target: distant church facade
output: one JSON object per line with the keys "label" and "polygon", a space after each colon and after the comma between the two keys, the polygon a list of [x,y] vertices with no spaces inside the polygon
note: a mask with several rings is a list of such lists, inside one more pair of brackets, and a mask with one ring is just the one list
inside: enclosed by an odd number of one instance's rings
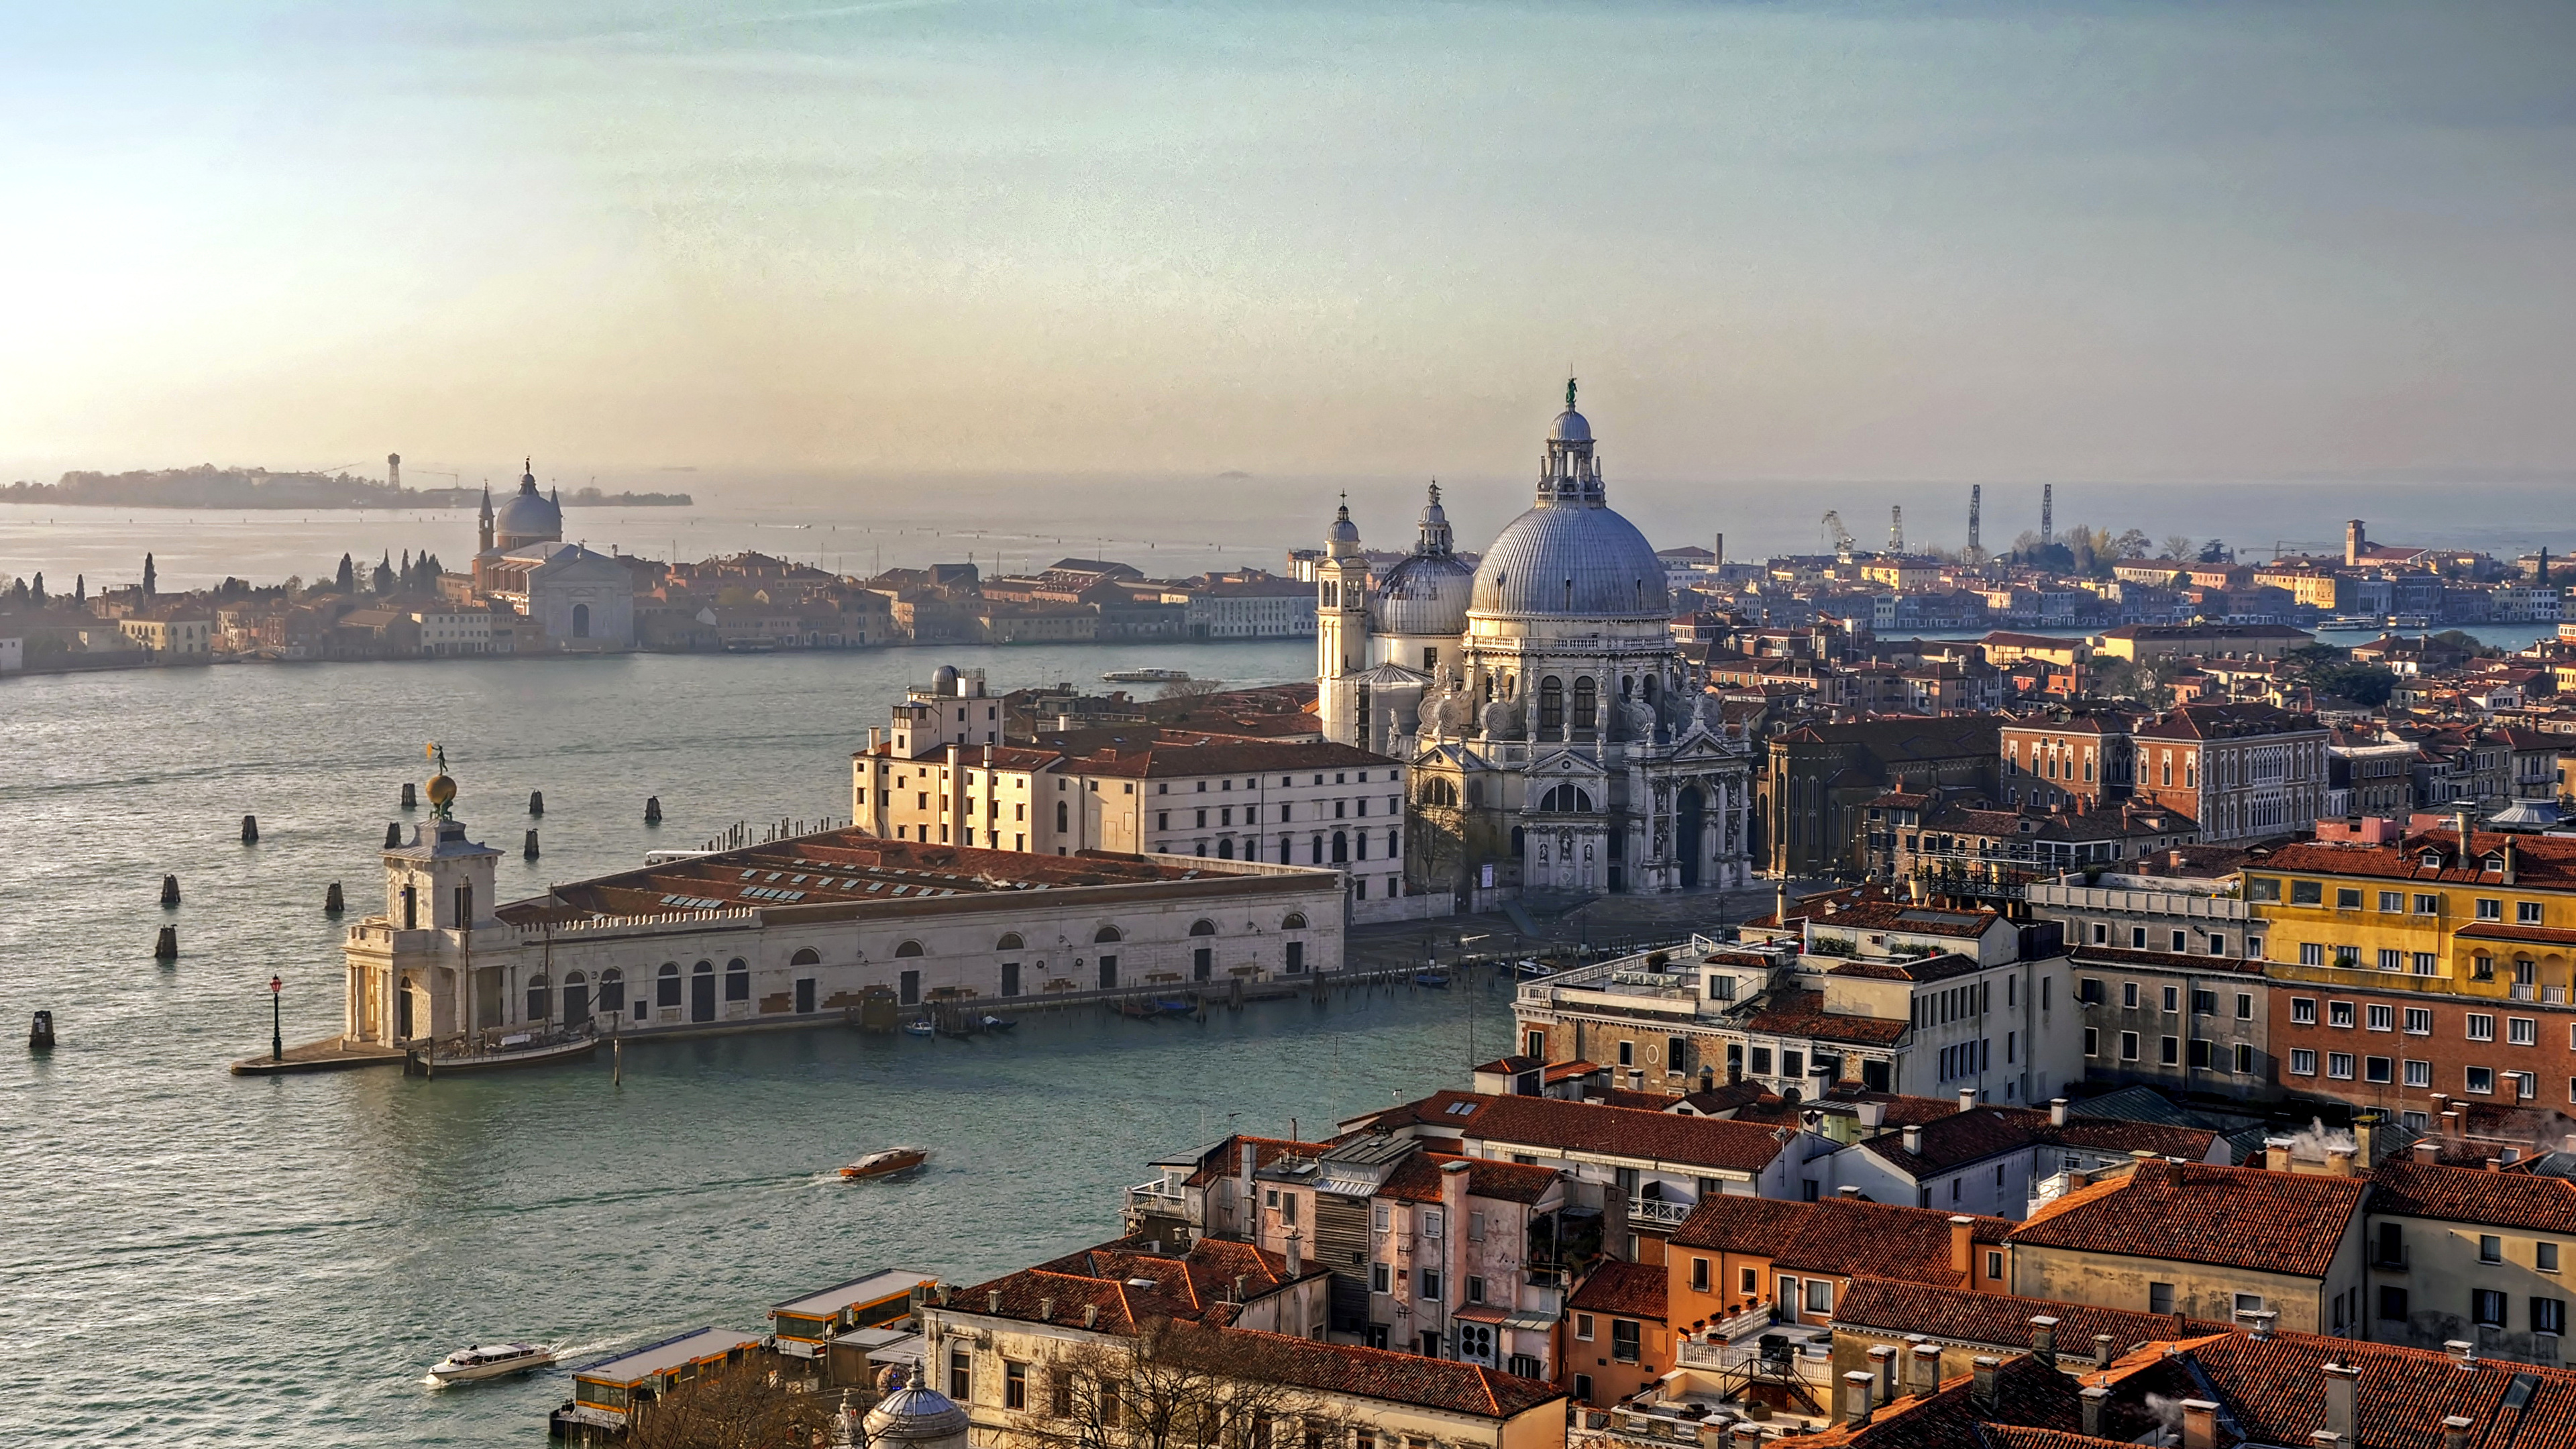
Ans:
{"label": "distant church facade", "polygon": [[564,540],[560,500],[540,493],[531,468],[521,478],[518,492],[495,511],[487,488],[478,521],[478,552],[472,569],[477,593],[506,602],[543,629],[547,648],[575,652],[621,650],[635,645],[634,575],[624,562]]}
{"label": "distant church facade", "polygon": [[1660,893],[1741,886],[1747,882],[1752,747],[1721,720],[1718,702],[1683,665],[1673,643],[1664,566],[1640,530],[1608,507],[1593,438],[1570,385],[1547,439],[1533,506],[1511,522],[1474,566],[1458,556],[1435,483],[1409,556],[1373,578],[1346,504],[1329,527],[1317,585],[1319,709],[1327,738],[1409,761],[1413,820],[1407,872],[1418,889],[1473,896],[1515,887],[1532,894]]}

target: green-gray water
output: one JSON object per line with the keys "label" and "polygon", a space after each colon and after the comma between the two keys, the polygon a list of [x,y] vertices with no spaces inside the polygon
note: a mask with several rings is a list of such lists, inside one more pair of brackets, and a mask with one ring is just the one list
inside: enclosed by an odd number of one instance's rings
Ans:
{"label": "green-gray water", "polygon": [[[458,813],[505,854],[506,892],[634,863],[650,845],[692,845],[733,820],[844,813],[848,753],[906,679],[946,662],[986,666],[995,685],[1074,679],[1139,661],[1247,683],[1301,674],[1310,644],[1230,646],[225,668],[7,680],[0,691],[0,1022],[21,1033],[33,1009],[55,1011],[62,1043],[47,1059],[0,1051],[0,1270],[14,1297],[0,1335],[15,1381],[0,1399],[0,1443],[537,1444],[561,1376],[460,1389],[427,1387],[424,1366],[467,1340],[517,1336],[605,1350],[704,1323],[757,1329],[768,1304],[875,1266],[909,1266],[967,1281],[1114,1233],[1119,1193],[1155,1157],[1234,1126],[1281,1133],[1459,1078],[1469,1040],[1502,1041],[1506,999],[1480,987],[1259,1005],[1198,1024],[1039,1016],[1008,1038],[927,1042],[818,1031],[663,1044],[630,1052],[621,1088],[600,1065],[427,1083],[384,1072],[281,1079],[230,1078],[223,1063],[266,1047],[269,975],[283,976],[289,1041],[337,1030],[337,927],[320,912],[325,885],[344,882],[354,919],[377,893],[375,851],[427,738],[444,742],[465,790]],[[859,1151],[901,1140],[934,1146],[935,1169],[905,1184],[843,1185],[830,1170]],[[518,858],[529,790],[546,793],[542,861]],[[184,955],[167,968],[150,959],[160,924],[177,924]],[[183,906],[156,905],[163,873],[181,877]],[[259,815],[261,844],[237,844],[241,814]],[[667,824],[640,824],[645,795],[662,797]]]}

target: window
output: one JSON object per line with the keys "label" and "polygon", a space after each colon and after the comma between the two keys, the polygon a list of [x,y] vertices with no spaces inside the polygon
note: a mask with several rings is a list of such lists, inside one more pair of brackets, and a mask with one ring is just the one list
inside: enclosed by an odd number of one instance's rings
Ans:
{"label": "window", "polygon": [[2502,921],[2502,901],[2494,898],[2478,898],[2475,902],[2475,918],[2481,921]]}
{"label": "window", "polygon": [[2340,910],[2359,910],[2362,905],[2362,891],[2357,888],[2337,888],[2336,908]]}
{"label": "window", "polygon": [[1638,1320],[1614,1319],[1612,1326],[1612,1360],[1621,1363],[1636,1363],[1640,1360],[1641,1326]]}
{"label": "window", "polygon": [[2312,1025],[2317,1022],[2317,1002],[2314,998],[2294,997],[2291,1002],[2291,1019],[2293,1024]]}
{"label": "window", "polygon": [[2335,1052],[2327,1054],[2327,1075],[2331,1078],[2349,1080],[2354,1076],[2355,1058],[2351,1053]]}
{"label": "window", "polygon": [[2135,1010],[2139,1004],[2139,984],[2133,981],[2122,983],[2122,1005],[2124,1009]]}
{"label": "window", "polygon": [[1443,1215],[1440,1209],[1423,1209],[1420,1214],[1422,1236],[1429,1239],[1437,1239],[1442,1236],[1443,1226]]}
{"label": "window", "polygon": [[2135,1061],[2139,1059],[2139,1034],[2132,1032],[2122,1032],[2121,1037],[2121,1059],[2125,1061]]}
{"label": "window", "polygon": [[949,1380],[948,1397],[959,1404],[970,1401],[971,1379],[971,1357],[967,1352],[953,1350],[949,1356]]}
{"label": "window", "polygon": [[1442,1276],[1438,1269],[1425,1268],[1420,1271],[1418,1290],[1421,1297],[1436,1301],[1442,1299]]}
{"label": "window", "polygon": [[1389,1264],[1381,1262],[1371,1264],[1370,1275],[1370,1288],[1373,1293],[1386,1293],[1391,1291],[1391,1269]]}
{"label": "window", "polygon": [[2542,1242],[2535,1245],[2535,1269],[2544,1272],[2559,1272],[2559,1245],[2551,1242]]}
{"label": "window", "polygon": [[1004,1408],[1011,1410],[1025,1410],[1028,1406],[1028,1364],[1006,1360],[1004,1366]]}
{"label": "window", "polygon": [[2468,1013],[2465,1018],[2467,1039],[2473,1041],[2494,1041],[2494,1016],[2483,1013]]}
{"label": "window", "polygon": [[2404,970],[2405,952],[2391,948],[2380,948],[2377,954],[2377,968],[2384,972],[2398,972]]}
{"label": "window", "polygon": [[2391,1058],[2373,1055],[2364,1059],[2365,1080],[2375,1084],[2385,1085],[2393,1082],[2393,1063]]}
{"label": "window", "polygon": [[2356,1025],[2355,1003],[2348,1001],[2329,1001],[2328,1006],[2328,1025],[2337,1028],[2350,1029]]}
{"label": "window", "polygon": [[1710,1270],[1709,1259],[1695,1257],[1692,1261],[1691,1286],[1693,1291],[1705,1293],[1710,1290]]}
{"label": "window", "polygon": [[2558,1298],[2534,1295],[2530,1300],[2531,1314],[2531,1331],[2536,1334],[2562,1335],[2565,1330],[2565,1301]]}
{"label": "window", "polygon": [[2317,1071],[2317,1054],[2313,1049],[2293,1049],[2290,1054],[2290,1070],[2293,1075],[2314,1076]]}
{"label": "window", "polygon": [[2304,905],[2322,905],[2322,884],[2316,881],[2292,881],[2291,886],[2291,900],[2293,904]]}
{"label": "window", "polygon": [[2277,878],[2261,877],[2249,877],[2246,882],[2246,894],[2249,901],[2276,902],[2281,899],[2281,883]]}
{"label": "window", "polygon": [[2367,1007],[2367,1021],[2368,1029],[2375,1032],[2386,1032],[2393,1031],[2395,1026],[2395,1007],[2383,1004],[2372,1004]]}
{"label": "window", "polygon": [[2430,915],[2438,914],[2440,909],[2440,898],[2434,894],[2418,893],[2412,897],[2413,912],[2417,914]]}
{"label": "window", "polygon": [[2214,991],[2194,989],[2192,1000],[2192,1010],[2195,1015],[2214,1015],[2217,1011],[2217,997]]}
{"label": "window", "polygon": [[2432,1083],[2432,1066],[2428,1060],[2406,1059],[2403,1063],[2404,1087],[2430,1089]]}
{"label": "window", "polygon": [[2516,919],[2518,924],[2529,925],[2543,925],[2543,908],[2540,902],[2518,902],[2516,906]]}
{"label": "window", "polygon": [[2148,1286],[2148,1311],[2159,1314],[2173,1313],[2174,1291],[2171,1283],[2150,1282]]}
{"label": "window", "polygon": [[1829,1315],[1833,1309],[1834,1284],[1830,1279],[1812,1278],[1806,1281],[1805,1290],[1806,1311],[1812,1314]]}
{"label": "window", "polygon": [[2264,1308],[2263,1295],[2239,1292],[2233,1295],[2233,1312],[2240,1315],[2261,1312]]}
{"label": "window", "polygon": [[2378,1291],[2378,1316],[2385,1320],[2404,1321],[2408,1316],[2408,1292],[2402,1288],[2382,1286]]}
{"label": "window", "polygon": [[2179,1039],[2173,1036],[2162,1036],[2160,1040],[2160,1051],[2159,1060],[2162,1065],[2169,1066],[2179,1065]]}
{"label": "window", "polygon": [[2004,1254],[1998,1250],[1989,1250],[1985,1256],[1985,1272],[1989,1280],[2001,1281],[2004,1276]]}
{"label": "window", "polygon": [[2429,1008],[2409,1007],[2404,1009],[2404,1030],[2409,1035],[2429,1036],[2433,1029],[2433,1011]]}
{"label": "window", "polygon": [[2473,1322],[2482,1327],[2505,1328],[2507,1294],[2498,1290],[2474,1289],[2472,1293],[2471,1309]]}
{"label": "window", "polygon": [[2325,964],[2325,947],[2319,943],[2310,942],[2300,944],[2300,963],[2304,966],[2321,966]]}
{"label": "window", "polygon": [[2421,976],[2431,976],[2437,973],[2437,955],[2429,952],[2412,953],[2411,964],[2413,974]]}
{"label": "window", "polygon": [[2086,1027],[2083,1031],[2083,1054],[2089,1057],[2100,1055],[2098,1028]]}
{"label": "window", "polygon": [[2377,895],[2377,908],[2380,912],[2401,913],[2404,909],[2404,892],[2380,891]]}
{"label": "window", "polygon": [[2537,1039],[2536,1018],[2509,1017],[2507,1021],[2509,1045],[2536,1045]]}
{"label": "window", "polygon": [[2256,1071],[2254,1047],[2248,1043],[2239,1043],[2234,1045],[2234,1071],[2239,1074],[2252,1074]]}
{"label": "window", "polygon": [[2249,993],[2237,993],[2235,1001],[2235,1019],[2242,1021],[2251,1021],[2253,1016],[2253,995]]}
{"label": "window", "polygon": [[2161,1009],[2166,1013],[2176,1013],[2179,1009],[2179,988],[2170,985],[2161,988],[2160,1001]]}
{"label": "window", "polygon": [[2465,1091],[2476,1094],[2492,1094],[2494,1089],[2494,1074],[2492,1068],[2477,1066],[2470,1066],[2465,1069]]}

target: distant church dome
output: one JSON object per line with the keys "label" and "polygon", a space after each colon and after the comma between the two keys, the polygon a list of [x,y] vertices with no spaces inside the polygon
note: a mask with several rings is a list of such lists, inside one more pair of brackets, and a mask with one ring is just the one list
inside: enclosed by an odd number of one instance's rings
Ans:
{"label": "distant church dome", "polygon": [[1351,519],[1346,502],[1338,508],[1335,520],[1328,528],[1326,539],[1327,545],[1342,544],[1357,546],[1360,541],[1359,531]]}
{"label": "distant church dome", "polygon": [[522,475],[519,492],[500,505],[494,516],[495,543],[498,548],[506,550],[533,543],[560,541],[563,534],[561,509],[558,504],[539,493],[533,474],[531,470]]}
{"label": "distant church dome", "polygon": [[965,1445],[971,1421],[965,1411],[947,1397],[917,1383],[895,1389],[869,1411],[864,1422],[869,1443],[877,1445],[924,1446],[928,1449]]}
{"label": "distant church dome", "polygon": [[1439,486],[1433,483],[1420,518],[1418,541],[1412,553],[1385,573],[1376,587],[1376,631],[1383,634],[1413,636],[1457,636],[1464,633],[1474,570],[1452,552],[1452,533],[1441,504]]}
{"label": "distant church dome", "polygon": [[1670,611],[1670,597],[1661,560],[1643,534],[1621,515],[1607,507],[1588,422],[1573,408],[1573,384],[1569,382],[1566,408],[1552,426],[1535,506],[1507,525],[1476,569],[1470,610],[1478,614],[1553,617],[1665,617]]}

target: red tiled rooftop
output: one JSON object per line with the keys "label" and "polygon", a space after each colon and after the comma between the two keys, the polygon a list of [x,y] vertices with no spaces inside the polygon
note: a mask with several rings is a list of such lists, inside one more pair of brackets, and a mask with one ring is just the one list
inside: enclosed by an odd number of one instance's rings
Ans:
{"label": "red tiled rooftop", "polygon": [[2310,1277],[2326,1275],[2343,1240],[2343,1228],[2360,1206],[2367,1188],[2363,1180],[2232,1167],[2141,1161],[2131,1172],[2057,1198],[2010,1233],[2015,1245],[2210,1264]]}

